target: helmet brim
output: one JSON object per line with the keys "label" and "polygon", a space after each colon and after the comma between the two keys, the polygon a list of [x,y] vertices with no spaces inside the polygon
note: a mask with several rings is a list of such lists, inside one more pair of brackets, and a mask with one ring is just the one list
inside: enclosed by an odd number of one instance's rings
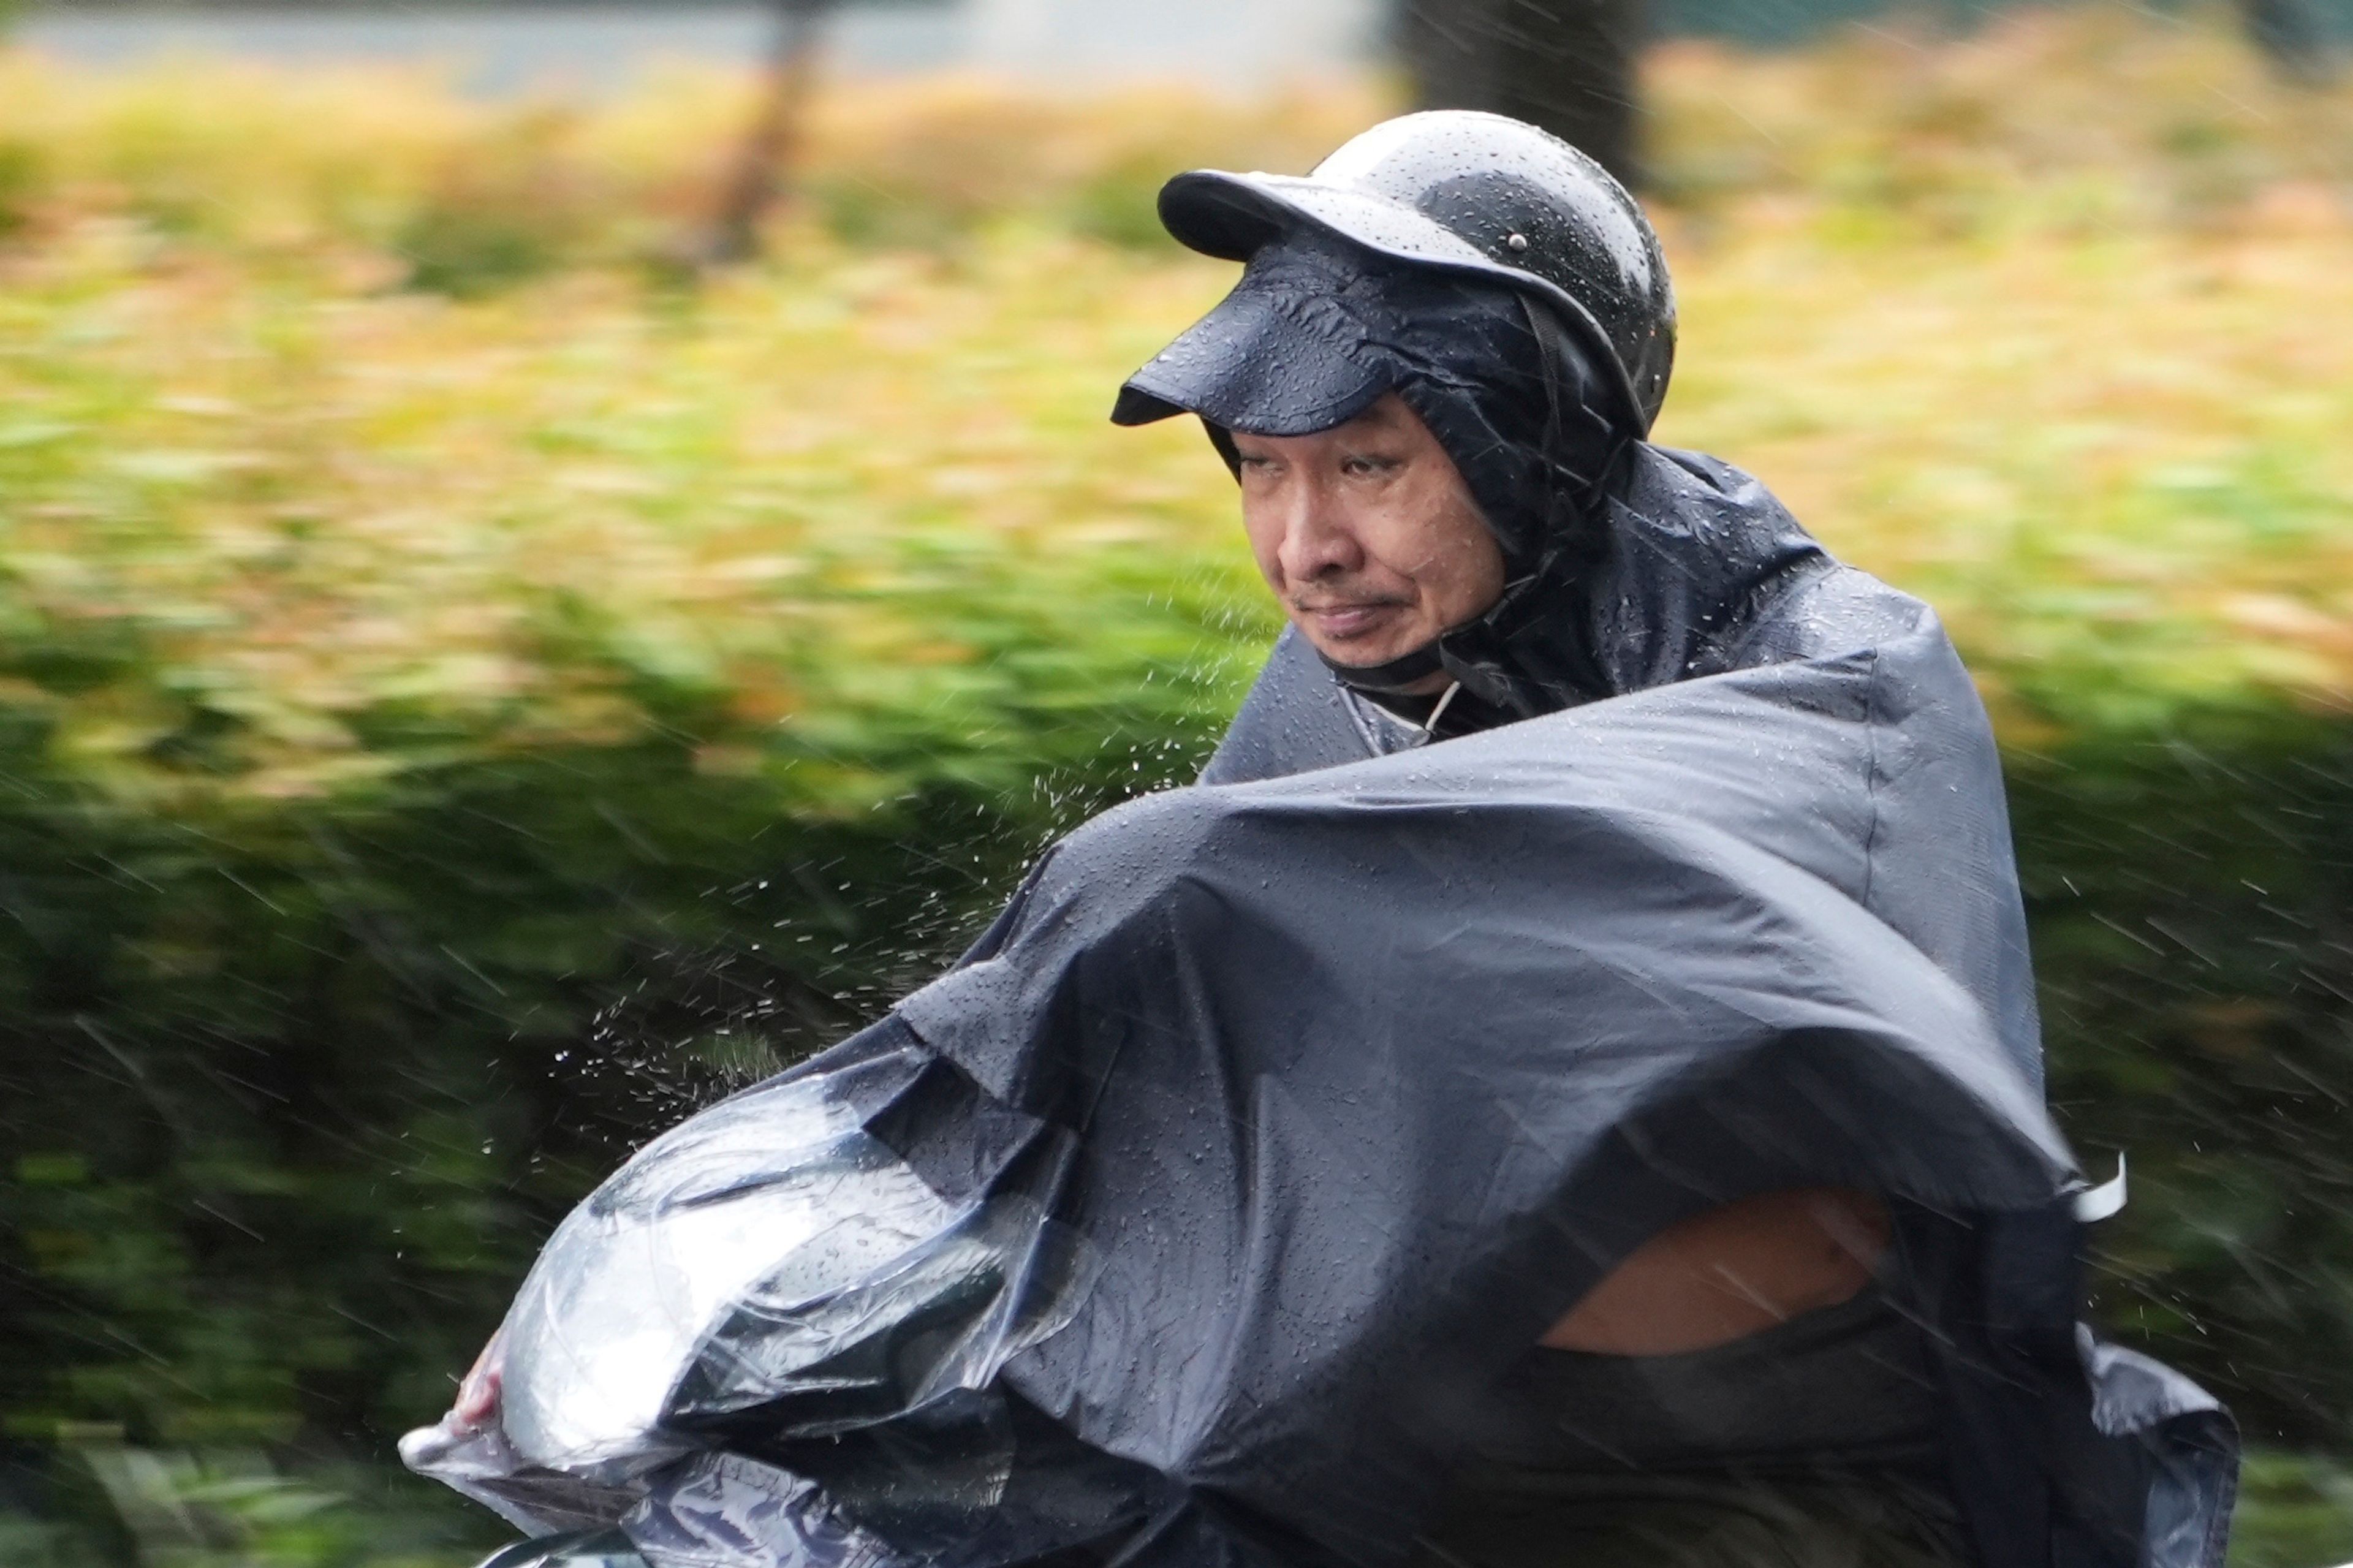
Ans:
{"label": "helmet brim", "polygon": [[1391,384],[1386,372],[1359,363],[1332,333],[1332,321],[1301,311],[1297,296],[1256,285],[1248,277],[1213,310],[1130,377],[1122,389],[1112,414],[1113,423],[1134,426],[1188,411],[1226,430],[1274,437],[1313,434],[1345,422],[1369,406]]}
{"label": "helmet brim", "polygon": [[1646,435],[1652,420],[1606,331],[1583,304],[1547,279],[1496,261],[1465,238],[1407,204],[1369,192],[1328,184],[1309,177],[1198,170],[1178,174],[1165,184],[1158,199],[1159,216],[1169,234],[1189,248],[1221,259],[1246,261],[1266,244],[1303,226],[1330,234],[1377,254],[1419,266],[1440,268],[1490,279],[1535,296],[1555,306],[1609,376],[1637,433]]}

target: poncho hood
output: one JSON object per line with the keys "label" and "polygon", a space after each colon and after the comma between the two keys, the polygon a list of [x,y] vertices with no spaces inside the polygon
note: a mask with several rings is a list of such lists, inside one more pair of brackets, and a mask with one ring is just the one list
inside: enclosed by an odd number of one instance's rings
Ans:
{"label": "poncho hood", "polygon": [[1741,654],[1734,634],[1757,626],[1756,599],[1821,557],[1817,546],[1760,488],[1696,457],[1672,455],[1636,441],[1614,408],[1610,386],[1552,305],[1495,281],[1403,266],[1333,237],[1302,234],[1256,251],[1229,297],[1127,382],[1113,417],[1132,424],[1189,410],[1203,418],[1229,465],[1236,459],[1229,431],[1291,436],[1332,428],[1393,391],[1415,411],[1457,467],[1504,553],[1507,583],[1498,604],[1438,639],[1411,673],[1440,667],[1460,681],[1490,720],[1523,718],[1727,668]]}
{"label": "poncho hood", "polygon": [[1615,413],[1606,380],[1552,307],[1495,281],[1406,267],[1335,237],[1304,235],[1267,245],[1252,256],[1229,296],[1127,381],[1112,412],[1115,424],[1136,425],[1189,411],[1202,417],[1229,467],[1236,460],[1229,432],[1293,437],[1329,429],[1358,415],[1393,390],[1419,415],[1463,476],[1517,581],[1533,575],[1577,536],[1579,510],[1633,435]]}

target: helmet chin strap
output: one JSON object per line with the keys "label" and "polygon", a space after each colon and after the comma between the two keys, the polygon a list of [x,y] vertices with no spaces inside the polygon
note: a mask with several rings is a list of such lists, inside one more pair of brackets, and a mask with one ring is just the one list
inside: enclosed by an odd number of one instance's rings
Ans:
{"label": "helmet chin strap", "polygon": [[1371,666],[1345,665],[1317,649],[1317,657],[1345,684],[1362,691],[1388,696],[1408,695],[1407,689],[1443,670],[1438,638],[1434,639],[1391,660]]}

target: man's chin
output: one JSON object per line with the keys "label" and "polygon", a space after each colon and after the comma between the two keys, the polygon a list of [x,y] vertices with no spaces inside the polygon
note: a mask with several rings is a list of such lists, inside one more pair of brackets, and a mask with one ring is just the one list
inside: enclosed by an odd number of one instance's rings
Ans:
{"label": "man's chin", "polygon": [[1311,630],[1304,635],[1327,663],[1353,670],[1373,671],[1414,651],[1423,644],[1387,637],[1342,640],[1316,637]]}
{"label": "man's chin", "polygon": [[1361,690],[1402,697],[1434,695],[1449,685],[1449,678],[1436,662],[1430,640],[1402,642],[1398,638],[1356,639],[1345,643],[1317,637],[1301,628],[1324,662],[1346,683]]}

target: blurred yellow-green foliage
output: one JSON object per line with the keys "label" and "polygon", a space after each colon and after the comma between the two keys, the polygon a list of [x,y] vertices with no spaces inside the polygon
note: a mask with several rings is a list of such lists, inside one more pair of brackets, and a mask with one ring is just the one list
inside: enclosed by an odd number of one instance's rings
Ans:
{"label": "blurred yellow-green foliage", "polygon": [[[1240,549],[1227,479],[1195,429],[1106,425],[1118,380],[1216,298],[1230,273],[1162,239],[1150,200],[1167,172],[1202,164],[1297,170],[1391,106],[1375,84],[1240,102],[1171,90],[1049,100],[973,81],[836,84],[819,99],[768,262],[697,279],[682,266],[751,103],[740,77],[672,71],[613,101],[471,102],[429,75],[195,62],[106,74],[0,49],[0,1051],[6,1064],[0,1262],[33,1289],[0,1300],[0,1444],[98,1432],[88,1475],[223,1502],[213,1537],[286,1563],[368,1561],[370,1531],[242,1458],[248,1447],[380,1459],[400,1425],[430,1417],[548,1219],[610,1155],[583,1120],[630,1137],[677,1108],[659,1077],[683,1056],[726,1080],[830,1036],[941,957],[1042,836],[1121,792],[1187,775],[1274,626]],[[1963,38],[1894,25],[1775,57],[1673,43],[1649,62],[1654,193],[1684,304],[1682,362],[1661,436],[1755,469],[1840,552],[1937,604],[1993,701],[2010,756],[2061,1111],[2093,1146],[2132,1145],[2137,1199],[2103,1253],[2106,1320],[2223,1386],[2261,1436],[2314,1447],[2353,1437],[2353,1177],[2337,1078],[2353,984],[2353,97],[2272,83],[2222,21],[2090,8],[2017,14]],[[2242,1561],[2292,1568],[2353,1552],[2339,1467],[2276,1454],[2253,1478],[2269,1520]],[[81,1548],[0,1500],[0,1552],[79,1565]],[[121,1441],[207,1458],[131,1463]]]}
{"label": "blurred yellow-green foliage", "polygon": [[[926,691],[990,679],[954,606],[983,574],[1018,575],[1040,616],[1131,544],[1176,554],[1255,637],[1266,625],[1235,563],[1223,478],[1185,430],[1114,434],[1099,418],[1118,377],[1216,295],[1226,273],[1157,239],[1149,195],[1166,171],[1199,163],[1297,169],[1386,107],[1371,89],[1235,104],[1170,92],[1058,103],[972,83],[841,87],[821,100],[776,263],[691,290],[669,275],[744,119],[745,83],[679,72],[608,105],[469,103],[417,75],[186,65],[100,77],[22,56],[0,61],[0,459],[19,602],[78,622],[137,617],[251,733],[252,787],[302,790],[359,766],[338,716],[382,699],[444,705],[586,734],[632,722],[627,705],[549,654],[552,605],[591,605],[611,636],[730,689],[747,717],[822,710],[843,649],[871,652]],[[1683,360],[1662,435],[1754,468],[1840,550],[1939,604],[2018,727],[2232,691],[2253,682],[2334,701],[2353,679],[2353,100],[2275,88],[2227,31],[2104,10],[2021,16],[1959,42],[1894,30],[1767,58],[1685,43],[1660,50],[1650,71],[1658,194],[1684,303]],[[96,752],[150,742],[156,714],[83,715]]]}

